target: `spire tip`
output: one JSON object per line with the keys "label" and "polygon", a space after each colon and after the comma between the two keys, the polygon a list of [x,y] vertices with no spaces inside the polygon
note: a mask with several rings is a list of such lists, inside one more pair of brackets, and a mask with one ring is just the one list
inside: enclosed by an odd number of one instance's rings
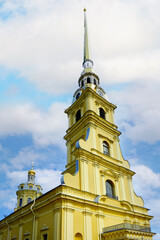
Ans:
{"label": "spire tip", "polygon": [[86,12],[86,8],[84,8],[84,12]]}

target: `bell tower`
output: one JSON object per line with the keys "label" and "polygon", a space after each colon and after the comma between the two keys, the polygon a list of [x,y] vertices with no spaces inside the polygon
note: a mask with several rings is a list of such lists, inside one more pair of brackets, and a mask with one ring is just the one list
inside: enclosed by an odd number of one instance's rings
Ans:
{"label": "bell tower", "polygon": [[[102,239],[132,239],[131,235],[126,237],[126,233],[122,231],[117,232],[119,228],[130,230],[131,229],[138,231],[140,235],[145,237],[150,235],[151,240],[153,235],[150,230],[150,224],[149,222],[152,217],[148,215],[148,209],[144,208],[144,203],[142,198],[136,195],[133,189],[132,178],[135,173],[130,169],[129,162],[123,158],[120,147],[120,142],[119,137],[121,133],[114,121],[114,113],[116,106],[108,100],[106,93],[100,85],[100,81],[98,76],[93,69],[93,62],[90,57],[87,25],[86,12],[84,8],[84,51],[83,70],[78,81],[79,88],[74,92],[73,99],[71,106],[64,111],[68,116],[68,128],[64,137],[67,147],[67,162],[66,169],[62,174],[61,183],[71,189],[72,194],[78,190],[79,201],[83,201],[83,205],[85,215],[83,221],[88,221],[91,225],[93,209],[87,202],[92,195],[93,199],[93,205],[96,204],[96,216],[99,218],[97,228],[101,234]],[[92,239],[92,233],[95,230],[88,227],[85,239]],[[111,230],[116,230],[114,236],[114,232],[110,234]],[[116,213],[117,208],[119,212]]]}
{"label": "bell tower", "polygon": [[[101,176],[105,173],[110,176],[112,176],[112,181],[109,179],[110,183],[113,182],[114,193],[115,197],[125,200],[126,196],[124,189],[121,191],[124,184],[124,178],[118,177],[123,175],[124,169],[127,174],[127,179],[131,179],[134,174],[129,168],[129,164],[128,161],[124,160],[120,150],[119,139],[120,132],[114,122],[114,111],[116,108],[115,104],[110,103],[104,90],[99,86],[100,82],[98,75],[93,71],[93,62],[90,57],[89,49],[87,24],[86,13],[86,9],[84,9],[84,53],[83,70],[78,81],[79,87],[74,94],[72,105],[64,112],[68,115],[69,123],[69,127],[65,136],[67,148],[67,160],[66,171],[63,173],[69,173],[73,175],[78,171],[80,174],[77,187],[83,190],[91,192],[98,195],[105,194],[106,190],[105,182],[102,186],[102,179],[100,180]],[[134,196],[128,196],[129,200],[133,202]],[[132,184],[130,184],[130,188],[132,188]]]}

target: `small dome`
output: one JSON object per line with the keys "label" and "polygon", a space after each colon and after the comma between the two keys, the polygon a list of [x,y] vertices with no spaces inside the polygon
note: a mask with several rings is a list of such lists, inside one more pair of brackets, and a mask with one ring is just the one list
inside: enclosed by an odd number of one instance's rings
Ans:
{"label": "small dome", "polygon": [[32,169],[28,171],[28,175],[35,175],[36,172]]}

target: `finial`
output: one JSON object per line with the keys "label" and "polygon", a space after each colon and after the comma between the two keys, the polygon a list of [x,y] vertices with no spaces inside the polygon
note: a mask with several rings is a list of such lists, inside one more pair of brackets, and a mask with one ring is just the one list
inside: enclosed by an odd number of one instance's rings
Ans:
{"label": "finial", "polygon": [[34,164],[33,160],[32,163],[32,169],[33,171]]}
{"label": "finial", "polygon": [[84,8],[84,12],[86,12],[86,8]]}

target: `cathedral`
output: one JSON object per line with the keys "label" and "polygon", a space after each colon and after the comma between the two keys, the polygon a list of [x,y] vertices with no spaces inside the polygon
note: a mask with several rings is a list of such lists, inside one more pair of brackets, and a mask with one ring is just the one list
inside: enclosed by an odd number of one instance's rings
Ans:
{"label": "cathedral", "polygon": [[142,198],[136,195],[133,188],[132,179],[135,173],[130,168],[128,161],[123,158],[121,151],[119,138],[120,132],[114,121],[114,113],[116,106],[109,101],[105,92],[100,86],[100,79],[93,69],[93,62],[90,57],[86,13],[86,9],[84,9],[84,51],[83,70],[78,81],[78,88],[73,95],[73,100],[71,105],[65,111],[68,117],[68,128],[64,137],[66,141],[67,151],[67,161],[64,173],[62,171],[61,184],[55,188],[42,195],[42,187],[35,184],[35,171],[32,169],[28,171],[28,181],[19,185],[17,193],[17,206],[14,212],[0,221],[0,240],[132,240],[149,240],[153,239],[154,233],[152,233],[150,226],[150,221],[153,217],[148,214],[148,209],[144,207],[144,203]]}

